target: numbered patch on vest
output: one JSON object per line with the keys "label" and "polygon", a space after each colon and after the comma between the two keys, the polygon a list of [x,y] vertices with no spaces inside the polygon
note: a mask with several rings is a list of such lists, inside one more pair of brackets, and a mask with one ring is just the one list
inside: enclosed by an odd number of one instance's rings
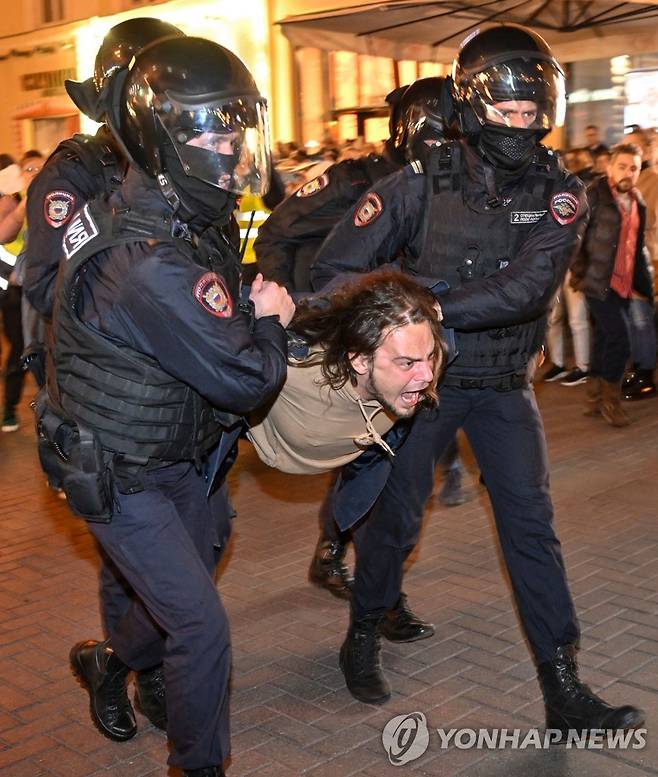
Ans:
{"label": "numbered patch on vest", "polygon": [[541,210],[539,211],[512,211],[510,214],[510,223],[515,224],[533,224],[538,222],[547,212],[546,210]]}
{"label": "numbered patch on vest", "polygon": [[54,228],[58,228],[64,225],[68,221],[75,211],[76,197],[71,192],[60,190],[56,190],[48,193],[44,199],[44,218],[49,225]]}
{"label": "numbered patch on vest", "polygon": [[569,192],[561,192],[552,196],[549,207],[551,214],[558,223],[562,225],[566,225],[572,223],[577,217],[579,210],[579,200],[575,195]]}
{"label": "numbered patch on vest", "polygon": [[305,184],[296,192],[296,196],[302,198],[309,197],[321,191],[327,187],[329,183],[329,176],[325,173],[313,179]]}
{"label": "numbered patch on vest", "polygon": [[96,237],[99,233],[98,227],[91,215],[87,204],[81,210],[77,212],[71,221],[64,235],[62,246],[67,260],[68,260],[84,246]]}
{"label": "numbered patch on vest", "polygon": [[223,280],[215,273],[210,272],[205,274],[196,282],[193,292],[195,298],[208,313],[217,317],[226,318],[231,317],[233,310],[232,300]]}
{"label": "numbered patch on vest", "polygon": [[373,192],[368,192],[362,198],[357,206],[354,217],[354,223],[356,227],[363,227],[367,226],[376,220],[383,211],[383,204],[379,195]]}

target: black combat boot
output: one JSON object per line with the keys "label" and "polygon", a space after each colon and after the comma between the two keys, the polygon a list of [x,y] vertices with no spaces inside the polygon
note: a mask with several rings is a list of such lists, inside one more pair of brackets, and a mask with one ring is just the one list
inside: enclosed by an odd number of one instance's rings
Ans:
{"label": "black combat boot", "polygon": [[214,767],[207,767],[199,769],[185,770],[183,773],[185,777],[225,777],[224,769],[220,766],[216,766]]}
{"label": "black combat boot", "polygon": [[382,616],[367,616],[360,619],[353,619],[346,637],[340,651],[340,666],[343,672],[348,689],[355,698],[365,703],[374,704],[382,704],[389,700],[391,693],[390,685],[382,669],[380,659],[380,637],[379,628]]}
{"label": "black combat boot", "polygon": [[575,655],[576,651],[573,644],[557,648],[554,659],[540,664],[538,668],[538,675],[544,698],[546,714],[546,728],[560,730],[565,737],[569,730],[581,731],[593,729],[606,730],[620,730],[637,728],[643,724],[645,717],[644,711],[629,705],[612,707],[593,693],[588,686],[580,682]]}
{"label": "black combat boot", "polygon": [[350,576],[347,568],[343,562],[347,548],[342,542],[328,540],[320,538],[309,571],[309,578],[311,582],[326,589],[334,595],[340,598],[350,600],[354,579]]}
{"label": "black combat boot", "polygon": [[388,640],[392,642],[412,642],[433,636],[435,632],[434,625],[423,621],[414,614],[407,605],[407,596],[402,592],[397,603],[393,608],[386,611],[380,625],[380,633]]}
{"label": "black combat boot", "polygon": [[150,669],[137,672],[135,679],[135,704],[137,708],[153,725],[166,732],[167,718],[164,673],[162,664]]}
{"label": "black combat boot", "polygon": [[70,662],[73,670],[89,694],[92,720],[103,735],[115,741],[125,741],[135,736],[137,729],[134,713],[127,691],[127,677],[130,670],[116,655],[110,645],[110,641],[100,642],[90,640],[75,645],[70,652]]}

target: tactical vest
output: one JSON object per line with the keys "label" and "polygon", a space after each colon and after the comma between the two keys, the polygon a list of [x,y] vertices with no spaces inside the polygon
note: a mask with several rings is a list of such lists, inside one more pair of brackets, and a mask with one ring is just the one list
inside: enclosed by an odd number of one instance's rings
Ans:
{"label": "tactical vest", "polygon": [[104,141],[102,137],[80,134],[76,134],[61,142],[52,153],[51,157],[60,156],[67,159],[77,159],[95,180],[96,184],[96,189],[99,194],[110,194],[117,189],[123,180],[125,171],[120,161],[109,142]]}
{"label": "tactical vest", "polygon": [[[417,259],[405,259],[405,269],[410,273],[439,278],[447,281],[452,289],[458,289],[472,280],[487,277],[514,262],[519,250],[535,223],[546,216],[551,195],[560,172],[555,158],[542,146],[538,149],[528,172],[512,197],[496,207],[484,203],[479,207],[465,201],[464,190],[463,152],[458,142],[440,146],[429,157],[426,174],[428,208],[424,226],[425,231],[421,253]],[[524,376],[531,356],[539,350],[543,340],[546,320],[545,316],[529,322],[503,328],[478,331],[455,331],[457,356],[448,369],[445,381],[448,385],[465,385],[463,378],[495,378],[499,376]],[[496,385],[495,380],[482,385]]]}
{"label": "tactical vest", "polygon": [[171,243],[191,261],[198,261],[199,251],[186,240],[174,236],[176,224],[163,219],[140,217],[131,212],[115,213],[104,200],[94,200],[75,215],[68,227],[63,243],[66,260],[60,270],[53,322],[55,381],[49,380],[49,395],[54,407],[63,411],[64,416],[94,431],[104,451],[114,454],[123,454],[125,460],[149,465],[172,461],[191,460],[198,465],[206,454],[217,442],[221,434],[220,414],[192,388],[163,371],[156,361],[123,345],[119,347],[86,326],[77,316],[77,305],[86,263],[94,256],[112,247],[154,239]]}

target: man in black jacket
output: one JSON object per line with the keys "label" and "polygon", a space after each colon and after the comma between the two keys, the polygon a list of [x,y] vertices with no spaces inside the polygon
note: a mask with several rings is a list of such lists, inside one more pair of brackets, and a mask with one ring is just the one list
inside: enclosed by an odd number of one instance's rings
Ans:
{"label": "man in black jacket", "polygon": [[[72,666],[89,693],[93,721],[106,737],[126,741],[137,731],[126,687],[128,673],[164,664],[170,763],[191,777],[218,777],[229,754],[228,686],[231,660],[227,618],[214,583],[215,565],[230,533],[231,508],[222,474],[232,459],[241,416],[265,403],[279,388],[286,376],[287,341],[285,331],[295,308],[286,290],[257,276],[247,303],[240,303],[239,255],[216,226],[228,222],[240,191],[262,192],[269,176],[266,104],[244,64],[232,52],[204,39],[180,37],[161,40],[136,56],[122,90],[119,139],[133,163],[121,187],[107,204],[103,199],[89,203],[71,219],[66,230],[53,319],[53,360],[49,366],[47,402],[38,417],[43,457],[51,477],[59,474],[72,511],[86,519],[90,530],[132,590],[133,598],[118,617],[107,618],[109,640],[78,643],[70,652]],[[64,449],[66,460],[51,454]]]}
{"label": "man in black jacket", "polygon": [[629,313],[630,300],[636,295],[647,300],[654,299],[648,254],[644,241],[646,206],[636,186],[641,170],[641,150],[633,144],[621,144],[613,149],[607,175],[596,180],[587,190],[591,214],[580,253],[572,268],[571,285],[586,295],[588,306],[594,322],[590,379],[587,386],[586,415],[601,416],[612,426],[625,427],[631,422],[621,403],[621,383],[631,351]]}
{"label": "man in black jacket", "polygon": [[459,427],[463,427],[478,460],[493,506],[499,536],[522,624],[534,655],[545,702],[547,727],[556,729],[623,728],[641,724],[643,713],[630,706],[613,708],[595,696],[578,678],[576,659],[579,632],[553,519],[543,427],[530,381],[529,366],[543,340],[546,315],[582,236],[588,215],[583,185],[538,141],[564,118],[564,75],[544,40],[528,29],[502,26],[473,35],[463,46],[453,68],[455,106],[465,140],[436,148],[422,172],[410,166],[371,188],[331,234],[321,249],[311,276],[318,285],[340,273],[368,269],[402,254],[402,267],[414,275],[445,279],[451,288],[439,297],[445,326],[454,327],[458,355],[448,367],[441,389],[438,412],[418,415],[407,440],[398,451],[387,484],[369,516],[355,533],[357,563],[352,601],[352,621],[339,657],[347,685],[354,696],[367,703],[385,703],[392,690],[380,666],[378,628],[385,610],[399,594],[403,563],[418,539],[423,508],[432,488],[435,462]]}

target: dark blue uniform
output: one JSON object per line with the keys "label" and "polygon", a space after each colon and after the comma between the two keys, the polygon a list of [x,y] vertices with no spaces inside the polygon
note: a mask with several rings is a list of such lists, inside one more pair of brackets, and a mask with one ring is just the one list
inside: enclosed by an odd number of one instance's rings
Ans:
{"label": "dark blue uniform", "polygon": [[[62,405],[79,424],[85,422],[98,432],[109,466],[116,467],[113,491],[114,515],[110,523],[89,522],[90,529],[135,595],[120,607],[116,597],[102,598],[112,647],[122,661],[136,671],[163,663],[167,695],[168,735],[172,742],[171,765],[187,769],[222,763],[229,755],[228,686],[230,671],[230,645],[227,618],[215,587],[214,574],[218,553],[229,535],[231,512],[225,488],[212,489],[204,462],[168,454],[163,462],[149,458],[140,469],[137,487],[127,487],[121,475],[121,437],[132,454],[139,453],[140,425],[154,424],[154,430],[173,428],[185,417],[198,430],[197,417],[201,407],[241,415],[264,403],[286,378],[286,335],[276,316],[254,319],[240,309],[230,284],[200,259],[180,252],[171,241],[146,240],[119,244],[90,257],[75,284],[78,293],[74,319],[54,308],[55,355],[64,336],[70,339],[79,322],[104,346],[97,351],[109,362],[107,392],[101,395],[94,382],[98,364],[85,333],[81,338],[82,363],[71,349],[63,350],[56,371]],[[118,210],[168,219],[171,211],[152,181],[132,170],[111,202]],[[67,280],[67,266],[76,260],[75,252],[93,246],[93,209],[84,218],[74,217],[63,241],[71,255],[61,272]],[[132,369],[169,378],[146,393],[153,405],[143,410],[130,390],[131,381],[114,378]],[[173,392],[184,401],[173,417],[166,403],[159,404],[157,392]],[[133,414],[139,423],[116,423],[100,407],[116,407],[121,422]],[[206,427],[217,428],[212,416],[205,411]],[[120,440],[109,450],[104,442],[111,437]]]}
{"label": "dark blue uniform", "polygon": [[29,227],[29,240],[26,247],[23,291],[29,301],[40,314],[49,319],[52,314],[55,280],[59,264],[62,257],[62,237],[67,225],[75,212],[87,202],[103,193],[108,193],[119,185],[123,177],[124,170],[111,145],[109,131],[103,126],[94,137],[78,135],[60,145],[49,158],[39,174],[30,185],[27,197],[26,216]]}
{"label": "dark blue uniform", "polygon": [[545,314],[580,241],[586,222],[587,208],[582,184],[543,149],[523,177],[504,181],[500,198],[493,200],[482,159],[469,148],[450,144],[433,154],[427,174],[416,164],[377,183],[331,233],[318,255],[311,274],[316,289],[340,273],[369,270],[403,252],[402,267],[412,274],[445,278],[452,288],[440,298],[445,326],[455,329],[458,356],[450,365],[440,392],[440,409],[418,415],[406,442],[396,455],[390,477],[368,519],[355,533],[357,560],[353,605],[355,618],[382,612],[398,600],[403,561],[418,540],[423,509],[432,488],[435,465],[447,443],[461,426],[468,437],[490,495],[503,552],[526,633],[538,662],[552,658],[558,645],[577,643],[578,629],[553,522],[543,428],[528,375],[528,364],[541,343]]}
{"label": "dark blue uniform", "polygon": [[259,269],[267,280],[272,280],[287,287],[291,291],[310,291],[310,268],[317,252],[327,235],[344,214],[374,182],[400,167],[381,156],[372,154],[355,160],[347,160],[331,166],[321,175],[305,184],[278,205],[259,229],[257,238],[254,244]]}

